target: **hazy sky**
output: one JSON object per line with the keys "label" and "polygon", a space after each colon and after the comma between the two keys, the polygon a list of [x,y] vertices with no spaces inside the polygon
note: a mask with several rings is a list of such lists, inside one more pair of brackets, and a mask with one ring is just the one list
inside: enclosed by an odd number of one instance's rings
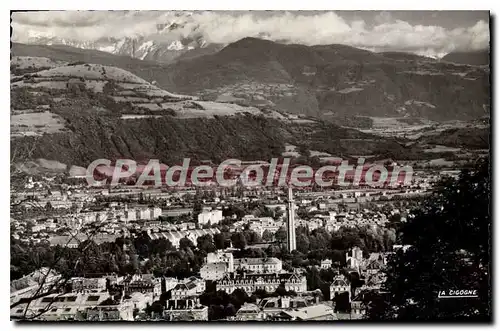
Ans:
{"label": "hazy sky", "polygon": [[[264,35],[273,40],[286,40],[307,45],[340,43],[378,51],[384,50],[407,51],[431,56],[442,55],[454,50],[473,50],[489,48],[489,13],[485,11],[287,11],[253,11],[229,12],[213,11],[205,12],[125,11],[53,11],[51,12],[18,12],[12,14],[13,41],[27,43],[33,42],[40,37],[51,38],[55,37],[83,41],[94,41],[103,38],[118,38],[140,36],[167,42],[184,37],[194,37],[201,36],[209,42],[229,43],[248,36],[258,37]],[[173,31],[157,31],[157,24],[169,24],[174,22],[181,26]]]}

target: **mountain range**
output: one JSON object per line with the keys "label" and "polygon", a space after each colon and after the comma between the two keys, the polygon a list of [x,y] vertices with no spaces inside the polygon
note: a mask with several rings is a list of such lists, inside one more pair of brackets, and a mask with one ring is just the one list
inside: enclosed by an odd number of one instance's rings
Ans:
{"label": "mountain range", "polygon": [[194,31],[187,37],[182,36],[179,30],[183,28],[186,24],[193,24],[189,13],[182,14],[176,14],[170,20],[156,24],[156,33],[149,35],[136,34],[136,35],[119,38],[113,37],[103,37],[91,41],[87,40],[66,38],[55,35],[47,36],[34,33],[27,39],[27,44],[42,45],[60,45],[89,50],[94,50],[106,52],[116,55],[121,55],[128,56],[142,60],[154,61],[162,63],[173,63],[181,57],[190,58],[201,55],[215,53],[226,45],[215,43],[211,43],[207,42],[201,33],[196,33],[197,28],[193,28]]}
{"label": "mountain range", "polygon": [[394,150],[403,148],[395,141],[312,119],[299,118],[288,114],[241,105],[200,100],[196,97],[171,93],[162,89],[127,71],[116,67],[78,62],[70,62],[42,57],[14,56],[11,62],[11,130],[13,157],[26,154],[35,159],[42,158],[79,166],[84,166],[98,158],[133,158],[137,160],[158,158],[165,162],[177,162],[186,156],[196,160],[209,159],[219,161],[233,157],[250,160],[268,159],[281,155],[285,150],[285,144],[293,144],[337,154],[377,153],[388,148]]}
{"label": "mountain range", "polygon": [[225,45],[214,43],[209,44],[202,38],[183,38],[171,41],[161,41],[151,39],[141,36],[135,37],[125,37],[120,39],[114,38],[103,38],[93,41],[83,41],[53,37],[49,38],[45,37],[34,38],[32,44],[39,45],[60,45],[89,50],[94,50],[106,52],[111,54],[128,56],[142,60],[156,61],[162,63],[172,63],[182,58],[189,58],[214,53],[223,48]]}
{"label": "mountain range", "polygon": [[[215,53],[187,59],[169,64],[60,45],[37,45],[13,44],[11,66],[11,130],[14,155],[27,155],[31,158],[45,158],[71,165],[84,166],[98,158],[133,158],[137,160],[158,158],[165,162],[177,162],[184,157],[220,161],[226,158],[239,158],[245,160],[268,160],[272,157],[284,155],[289,145],[308,150],[314,155],[351,157],[362,154],[374,159],[428,159],[440,156],[457,157],[451,152],[426,152],[428,145],[444,144],[456,148],[488,148],[488,130],[477,131],[472,127],[443,132],[424,126],[421,131],[426,135],[418,140],[376,135],[340,125],[335,119],[348,118],[349,127],[361,123],[370,127],[370,118],[395,118],[400,127],[417,120],[475,120],[489,115],[489,68],[485,66],[461,65],[403,53],[375,53],[343,45],[308,46],[283,44],[254,38],[246,38],[229,45]],[[472,132],[478,137],[470,147],[464,138]]]}
{"label": "mountain range", "polygon": [[107,53],[61,46],[46,46],[13,44],[12,55],[47,55],[61,59],[69,59],[87,61],[91,58],[94,63],[119,66],[169,91],[199,96],[204,100],[233,102],[242,104],[279,110],[295,114],[303,114],[334,121],[340,117],[350,116],[416,117],[439,121],[474,119],[489,115],[489,67],[441,61],[412,54],[392,52],[376,53],[343,45],[329,45],[311,46],[283,44],[256,38],[245,38],[218,51],[203,55],[198,53],[192,56],[185,52],[186,57],[168,65],[152,61],[143,61],[125,56],[113,57]]}

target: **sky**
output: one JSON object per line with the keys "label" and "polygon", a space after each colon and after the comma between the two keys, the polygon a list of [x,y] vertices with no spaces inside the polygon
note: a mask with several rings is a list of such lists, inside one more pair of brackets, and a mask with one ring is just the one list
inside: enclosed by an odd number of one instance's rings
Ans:
{"label": "sky", "polygon": [[[437,57],[442,56],[452,51],[480,50],[489,48],[489,12],[485,11],[242,11],[192,11],[188,12],[158,11],[42,11],[38,12],[16,12],[12,14],[13,42],[32,43],[43,38],[60,38],[84,42],[105,39],[141,36],[151,40],[168,42],[188,37],[203,37],[207,42],[227,44],[246,37],[265,37],[269,39],[309,45],[338,43],[376,51],[402,51]],[[158,24],[170,24],[174,22],[179,26],[171,32],[168,28],[161,31],[157,28]]]}

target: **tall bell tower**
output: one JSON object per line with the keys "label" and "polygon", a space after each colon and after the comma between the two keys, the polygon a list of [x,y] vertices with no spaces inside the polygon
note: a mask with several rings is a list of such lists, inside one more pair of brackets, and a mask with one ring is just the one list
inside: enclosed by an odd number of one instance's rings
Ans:
{"label": "tall bell tower", "polygon": [[293,199],[293,194],[291,185],[288,188],[288,193],[287,216],[287,246],[289,253],[296,249],[296,245],[295,222],[295,203]]}

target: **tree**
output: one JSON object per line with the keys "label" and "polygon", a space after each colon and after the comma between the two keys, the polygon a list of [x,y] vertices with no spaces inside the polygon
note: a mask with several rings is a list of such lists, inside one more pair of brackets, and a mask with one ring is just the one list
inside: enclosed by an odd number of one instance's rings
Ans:
{"label": "tree", "polygon": [[245,302],[249,302],[250,300],[250,298],[246,292],[246,291],[243,290],[239,288],[235,289],[231,295],[231,296],[233,303],[237,302],[240,306],[244,304]]}
{"label": "tree", "polygon": [[163,312],[164,307],[163,306],[159,301],[154,301],[151,306],[148,302],[145,309],[145,311],[149,317],[150,316],[154,315],[153,314],[157,315],[161,315]]}
{"label": "tree", "polygon": [[273,235],[270,231],[266,229],[263,233],[262,236],[262,240],[265,242],[269,242],[273,241]]}
{"label": "tree", "polygon": [[258,205],[253,211],[254,216],[259,217],[274,217],[274,211],[264,205]]}
{"label": "tree", "polygon": [[286,228],[282,226],[278,230],[275,234],[275,240],[281,243],[286,242],[287,238],[287,233]]}
{"label": "tree", "polygon": [[232,243],[235,248],[243,249],[246,247],[247,243],[246,238],[244,234],[240,232],[238,232],[232,234],[231,239]]}
{"label": "tree", "polygon": [[193,248],[195,247],[191,240],[185,237],[183,238],[181,238],[179,242],[179,248],[182,249],[189,248]]}
{"label": "tree", "polygon": [[260,236],[257,232],[250,230],[246,231],[244,231],[244,233],[247,243],[250,245],[256,244],[261,242],[262,240]]}
{"label": "tree", "polygon": [[285,210],[284,210],[279,207],[277,207],[274,211],[275,215],[275,219],[281,218],[285,213]]}
{"label": "tree", "polygon": [[[387,295],[373,300],[368,307],[367,314],[369,319],[384,320],[434,320],[453,321],[462,320],[491,321],[490,255],[491,225],[490,206],[491,202],[489,170],[488,161],[481,161],[475,171],[463,171],[458,180],[446,179],[438,185],[434,194],[425,200],[420,208],[412,212],[415,216],[402,226],[401,244],[412,245],[407,251],[399,250],[388,263],[386,287]],[[476,290],[478,298],[438,299],[438,292],[458,289]]]}
{"label": "tree", "polygon": [[215,248],[219,250],[225,248],[225,238],[224,234],[220,233],[218,233],[214,235],[214,240]]}
{"label": "tree", "polygon": [[281,250],[279,246],[271,244],[272,245],[269,245],[265,252],[267,256],[272,257],[277,257],[281,252]]}
{"label": "tree", "polygon": [[139,271],[139,264],[138,255],[136,254],[130,254],[130,259],[132,267],[133,267],[134,273]]}
{"label": "tree", "polygon": [[285,296],[289,293],[288,292],[286,289],[284,284],[283,283],[281,284],[276,288],[275,293],[278,296]]}
{"label": "tree", "polygon": [[236,314],[236,310],[235,306],[231,303],[229,303],[226,307],[224,312],[226,316],[234,316]]}
{"label": "tree", "polygon": [[331,298],[335,303],[335,309],[336,311],[345,312],[350,312],[351,308],[349,298],[349,293],[345,292],[341,292],[343,293],[338,293],[332,298]]}
{"label": "tree", "polygon": [[309,239],[306,234],[302,233],[301,232],[297,238],[297,250],[302,253],[308,253],[309,249]]}
{"label": "tree", "polygon": [[197,245],[198,249],[202,250],[208,253],[213,252],[217,249],[213,243],[212,237],[210,234],[206,234],[197,238]]}

